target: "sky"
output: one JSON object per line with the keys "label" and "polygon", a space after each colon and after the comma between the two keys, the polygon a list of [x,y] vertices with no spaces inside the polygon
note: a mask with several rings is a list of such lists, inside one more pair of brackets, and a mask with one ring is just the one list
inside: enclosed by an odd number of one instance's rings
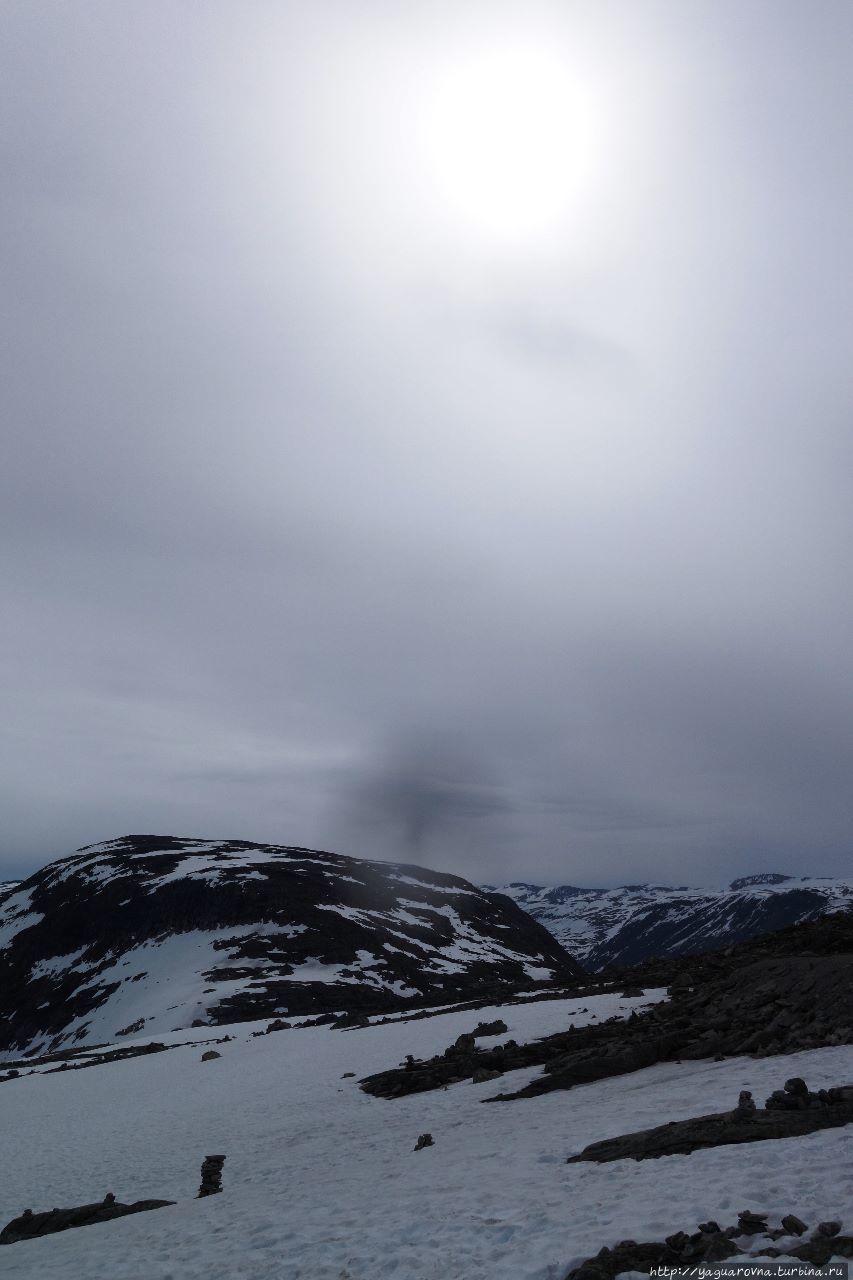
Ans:
{"label": "sky", "polygon": [[3,0],[0,48],[0,393],[3,409],[0,478],[0,879],[20,876],[82,845],[132,832],[252,839],[425,864],[484,882],[716,884],[762,870],[831,875],[853,872],[853,506],[850,502],[853,297],[853,8],[844,0],[561,0],[408,0],[85,0]]}

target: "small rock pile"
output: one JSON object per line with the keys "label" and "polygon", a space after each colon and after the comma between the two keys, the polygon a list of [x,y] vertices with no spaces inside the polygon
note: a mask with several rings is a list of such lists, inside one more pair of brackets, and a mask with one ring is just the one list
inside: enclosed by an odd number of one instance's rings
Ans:
{"label": "small rock pile", "polygon": [[197,1198],[203,1198],[210,1195],[221,1193],[222,1170],[226,1159],[226,1155],[210,1155],[205,1157],[201,1169],[201,1182]]}
{"label": "small rock pile", "polygon": [[[822,1267],[834,1256],[853,1258],[853,1236],[841,1234],[841,1223],[837,1220],[818,1223],[809,1241],[780,1248],[774,1242],[804,1235],[809,1226],[792,1213],[783,1217],[779,1228],[769,1229],[767,1215],[749,1210],[739,1212],[737,1225],[722,1228],[714,1220],[699,1224],[694,1232],[679,1231],[660,1241],[651,1242],[621,1241],[612,1248],[604,1247],[596,1254],[568,1272],[564,1280],[611,1280],[621,1273],[633,1271],[649,1273],[653,1266],[688,1267],[701,1263],[722,1261],[726,1259],[765,1257],[790,1257]],[[747,1243],[756,1246],[758,1236],[768,1237],[770,1242],[750,1249]]]}

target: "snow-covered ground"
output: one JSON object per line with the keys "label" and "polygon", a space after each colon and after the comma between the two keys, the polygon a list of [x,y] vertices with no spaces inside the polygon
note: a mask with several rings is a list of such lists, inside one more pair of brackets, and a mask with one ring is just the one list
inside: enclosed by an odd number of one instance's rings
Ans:
{"label": "snow-covered ground", "polygon": [[[1,1249],[0,1269],[8,1280],[439,1280],[560,1280],[572,1264],[621,1238],[654,1239],[711,1217],[727,1225],[741,1209],[767,1210],[775,1219],[793,1211],[810,1223],[834,1216],[853,1227],[853,1155],[846,1129],[653,1161],[565,1165],[565,1158],[596,1139],[733,1105],[741,1088],[751,1089],[759,1101],[791,1075],[802,1075],[813,1088],[853,1080],[853,1047],[831,1048],[778,1058],[664,1064],[634,1074],[522,1101],[481,1105],[482,1099],[534,1077],[538,1067],[484,1085],[465,1084],[391,1101],[371,1098],[358,1089],[358,1077],[398,1064],[408,1052],[420,1058],[441,1050],[480,1020],[502,1017],[519,1042],[646,1003],[603,996],[488,1008],[347,1031],[308,1027],[251,1039],[256,1023],[217,1029],[235,1036],[215,1062],[201,1063],[201,1044],[80,1071],[24,1077],[0,1086],[0,1129],[3,1135],[0,1224],[18,1213],[97,1200],[111,1189],[121,1199],[174,1198],[176,1206]],[[202,1157],[225,1152],[224,1195],[194,1200]],[[414,1153],[415,1140],[431,1131],[436,1145]]]}

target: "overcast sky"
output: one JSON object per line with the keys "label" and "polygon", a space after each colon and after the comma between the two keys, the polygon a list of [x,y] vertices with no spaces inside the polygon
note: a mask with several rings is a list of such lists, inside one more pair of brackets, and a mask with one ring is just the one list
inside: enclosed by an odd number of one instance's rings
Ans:
{"label": "overcast sky", "polygon": [[853,303],[853,7],[845,0],[587,0],[583,3],[414,0],[4,0],[0,8],[0,288],[2,680],[0,878],[21,875],[84,844],[131,832],[237,837],[423,863],[484,881],[717,883],[758,870],[835,874],[853,871],[853,424],[851,418]]}

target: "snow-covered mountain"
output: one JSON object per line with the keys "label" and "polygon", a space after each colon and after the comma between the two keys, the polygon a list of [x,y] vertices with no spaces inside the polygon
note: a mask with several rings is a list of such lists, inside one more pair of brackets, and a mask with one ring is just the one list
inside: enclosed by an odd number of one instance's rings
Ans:
{"label": "snow-covered mountain", "polygon": [[0,895],[0,1050],[35,1051],[110,1041],[142,1032],[158,1034],[197,1024],[218,1024],[265,1016],[376,1011],[494,996],[544,983],[577,981],[582,971],[545,928],[507,898],[480,890],[461,878],[408,865],[374,862],[299,848],[261,845],[237,840],[209,841],[153,836],[130,836],[86,848],[54,863]]}
{"label": "snow-covered mountain", "polygon": [[486,889],[507,895],[544,925],[589,970],[598,971],[609,965],[632,965],[653,957],[690,954],[721,948],[786,926],[853,906],[853,880],[818,877],[793,877],[773,872],[739,878],[723,889],[677,887],[649,884],[629,885],[608,889],[589,889],[567,885],[547,887],[521,882]]}

